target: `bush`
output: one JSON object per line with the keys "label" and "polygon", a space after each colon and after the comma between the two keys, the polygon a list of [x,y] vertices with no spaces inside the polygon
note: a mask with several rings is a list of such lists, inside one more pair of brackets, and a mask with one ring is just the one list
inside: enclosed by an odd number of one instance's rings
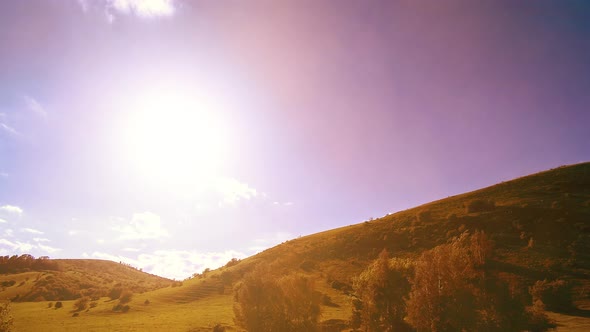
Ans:
{"label": "bush", "polygon": [[52,308],[53,306],[53,302],[49,302],[48,304],[48,308]]}
{"label": "bush", "polygon": [[110,291],[108,295],[111,300],[114,300],[119,299],[123,291],[123,288],[119,286],[114,286]]}
{"label": "bush", "polygon": [[133,294],[131,291],[125,290],[127,291],[123,291],[119,298],[119,302],[120,304],[124,304],[129,303],[132,299]]}
{"label": "bush", "polygon": [[63,307],[63,305],[61,301],[59,301],[55,303],[55,309],[58,309]]}
{"label": "bush", "polygon": [[548,310],[562,312],[566,312],[573,309],[572,287],[571,283],[559,279],[551,282],[546,280],[538,281],[529,289],[534,304],[538,301]]}
{"label": "bush", "polygon": [[240,260],[236,258],[232,258],[231,260],[226,263],[225,267],[230,267],[236,265],[240,262]]}
{"label": "bush", "polygon": [[220,324],[216,324],[213,328],[212,332],[224,332],[226,331],[225,327],[224,327]]}
{"label": "bush", "polygon": [[495,209],[495,202],[492,200],[490,200],[476,199],[469,202],[466,207],[467,211],[467,213],[473,213],[491,211]]}
{"label": "bush", "polygon": [[149,305],[150,303],[149,299],[147,299],[144,301],[144,305]]}
{"label": "bush", "polygon": [[422,211],[417,214],[417,220],[420,222],[426,222],[431,221],[432,217],[431,212],[427,210],[426,211]]}
{"label": "bush", "polygon": [[90,297],[85,296],[80,298],[74,303],[74,307],[76,311],[80,311],[85,310],[88,306],[89,301],[90,303]]}

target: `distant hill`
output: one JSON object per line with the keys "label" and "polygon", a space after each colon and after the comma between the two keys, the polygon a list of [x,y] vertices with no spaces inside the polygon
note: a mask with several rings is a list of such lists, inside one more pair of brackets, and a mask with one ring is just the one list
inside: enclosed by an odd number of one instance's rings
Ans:
{"label": "distant hill", "polygon": [[141,293],[169,286],[174,281],[143,272],[124,264],[103,260],[79,259],[51,259],[44,257],[36,259],[28,254],[23,256],[0,257],[0,287],[0,299],[9,299],[16,301],[69,300],[83,296],[98,297],[107,296],[113,287],[118,287]]}

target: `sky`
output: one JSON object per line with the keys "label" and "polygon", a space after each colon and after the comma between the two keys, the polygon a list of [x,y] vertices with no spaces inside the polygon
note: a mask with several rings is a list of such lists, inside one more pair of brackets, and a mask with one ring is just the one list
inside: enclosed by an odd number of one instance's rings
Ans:
{"label": "sky", "polygon": [[590,5],[585,1],[347,1],[27,0],[0,2],[0,255],[28,254],[58,258],[95,258],[126,262],[151,273],[178,279],[224,264],[232,258],[244,258],[286,240],[379,217],[435,200],[558,166],[590,161]]}

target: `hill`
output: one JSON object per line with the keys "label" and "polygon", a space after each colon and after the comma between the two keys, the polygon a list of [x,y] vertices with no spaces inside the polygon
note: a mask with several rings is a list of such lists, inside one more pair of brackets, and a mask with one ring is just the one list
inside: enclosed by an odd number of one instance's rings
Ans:
{"label": "hill", "polygon": [[[313,279],[317,289],[322,295],[322,323],[325,331],[339,331],[346,328],[352,309],[351,301],[352,281],[386,248],[393,257],[415,259],[423,252],[442,244],[462,233],[483,230],[494,242],[493,268],[525,290],[539,280],[563,279],[575,285],[572,292],[577,309],[566,312],[548,313],[566,331],[582,331],[590,327],[590,222],[590,162],[554,169],[505,182],[479,190],[446,198],[383,217],[287,241],[249,258],[185,281],[178,287],[169,287],[134,296],[130,311],[123,315],[113,314],[107,301],[100,301],[98,306],[74,319],[57,310],[47,311],[45,304],[16,304],[14,309],[18,330],[32,331],[42,323],[46,331],[71,330],[83,328],[95,330],[158,330],[165,325],[167,330],[188,331],[209,331],[216,323],[233,329],[233,287],[258,265],[268,266],[276,277],[297,273]],[[105,319],[117,317],[106,327],[99,323]],[[35,323],[26,323],[35,317],[39,317]]]}
{"label": "hill", "polygon": [[77,259],[51,259],[44,257],[36,259],[29,255],[7,257],[5,255],[0,261],[0,270],[5,273],[0,274],[0,299],[10,299],[14,301],[39,301],[70,300],[85,296],[96,298],[107,296],[112,289],[117,287],[141,293],[168,286],[174,281],[143,272],[124,264],[103,260]]}

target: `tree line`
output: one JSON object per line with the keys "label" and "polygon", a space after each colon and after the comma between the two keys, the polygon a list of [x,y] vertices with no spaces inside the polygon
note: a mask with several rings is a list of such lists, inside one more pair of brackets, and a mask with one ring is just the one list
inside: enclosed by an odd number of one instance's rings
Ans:
{"label": "tree line", "polygon": [[[567,298],[568,290],[564,282],[537,282],[528,292],[518,285],[516,281],[495,270],[492,263],[493,245],[485,233],[476,231],[472,234],[465,232],[446,243],[424,252],[414,260],[394,258],[385,250],[353,281],[352,310],[349,325],[356,331],[439,331],[544,331],[555,326],[544,313],[544,309],[553,302],[566,306],[571,303],[571,298]],[[236,325],[249,331],[319,331],[321,294],[313,289],[313,280],[301,275],[274,277],[270,269],[258,266],[236,286],[234,311]]]}

